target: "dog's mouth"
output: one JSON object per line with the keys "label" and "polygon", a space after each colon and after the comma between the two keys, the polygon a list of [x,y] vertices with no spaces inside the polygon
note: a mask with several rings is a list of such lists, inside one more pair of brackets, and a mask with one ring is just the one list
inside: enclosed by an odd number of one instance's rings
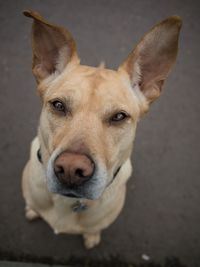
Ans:
{"label": "dog's mouth", "polygon": [[75,193],[69,192],[71,193],[61,193],[62,196],[73,198],[83,198],[83,197]]}
{"label": "dog's mouth", "polygon": [[[79,198],[83,199],[84,198],[89,198],[85,196],[80,193],[80,191],[78,191],[79,187],[77,186],[72,186],[65,189],[67,190],[71,190],[73,191],[65,192],[58,192],[58,194],[59,194],[66,197],[75,198]],[[122,166],[118,167],[113,176],[112,181],[111,179],[110,183],[108,183],[106,187],[110,185],[113,181],[117,175],[121,168],[121,167]]]}

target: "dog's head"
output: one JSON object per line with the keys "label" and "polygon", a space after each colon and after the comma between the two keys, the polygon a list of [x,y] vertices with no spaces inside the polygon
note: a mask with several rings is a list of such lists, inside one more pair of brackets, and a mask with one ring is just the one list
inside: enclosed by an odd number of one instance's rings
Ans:
{"label": "dog's head", "polygon": [[120,167],[130,156],[138,118],[148,110],[149,106],[161,93],[164,82],[176,58],[178,46],[178,38],[181,25],[180,17],[170,17],[158,24],[147,33],[121,66],[115,71],[100,66],[97,68],[81,65],[73,38],[67,30],[61,27],[53,25],[44,20],[39,14],[26,10],[25,15],[33,18],[32,44],[33,48],[33,72],[38,84],[38,91],[42,99],[43,104],[39,127],[39,136],[43,163],[47,171],[47,181],[50,191],[64,195],[92,199],[98,199],[107,186],[111,183]]}

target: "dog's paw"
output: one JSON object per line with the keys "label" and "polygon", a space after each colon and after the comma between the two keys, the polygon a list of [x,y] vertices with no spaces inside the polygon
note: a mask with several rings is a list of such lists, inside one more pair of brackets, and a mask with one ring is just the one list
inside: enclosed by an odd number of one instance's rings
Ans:
{"label": "dog's paw", "polygon": [[90,234],[88,233],[83,235],[84,240],[84,244],[87,249],[90,249],[96,246],[100,243],[101,237],[101,235],[99,231],[98,233]]}
{"label": "dog's paw", "polygon": [[37,213],[28,206],[26,206],[25,211],[25,215],[28,220],[31,221],[39,217],[40,217],[38,213]]}

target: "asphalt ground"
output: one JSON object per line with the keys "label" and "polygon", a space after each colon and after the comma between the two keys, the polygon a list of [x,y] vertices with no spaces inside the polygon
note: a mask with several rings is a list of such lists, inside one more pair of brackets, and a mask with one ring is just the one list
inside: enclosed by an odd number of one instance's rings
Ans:
{"label": "asphalt ground", "polygon": [[[146,266],[154,262],[154,266],[181,266],[196,267],[200,266],[200,91],[199,87],[200,67],[200,1],[189,1],[123,0],[96,1],[92,0],[27,1],[6,1],[0,0],[0,54],[1,58],[0,99],[0,233],[0,259],[5,260],[35,262],[53,264],[68,264],[86,266],[93,264],[100,266]],[[153,104],[150,112],[139,122],[133,156],[134,172],[128,184],[128,192],[124,209],[116,222],[103,232],[101,245],[90,251],[85,250],[80,236],[66,235],[56,235],[44,221],[38,220],[32,223],[27,222],[24,216],[24,203],[21,192],[21,173],[29,154],[29,145],[36,132],[40,109],[40,101],[36,94],[36,85],[31,73],[31,50],[30,35],[31,21],[23,16],[21,11],[28,8],[38,11],[52,22],[65,26],[72,32],[77,44],[79,53],[83,64],[97,66],[103,59],[108,67],[115,68],[123,61],[134,45],[154,24],[168,16],[176,14],[181,16],[183,20],[179,53],[176,65],[166,83],[162,97]],[[144,261],[144,254],[149,256],[149,261]]]}

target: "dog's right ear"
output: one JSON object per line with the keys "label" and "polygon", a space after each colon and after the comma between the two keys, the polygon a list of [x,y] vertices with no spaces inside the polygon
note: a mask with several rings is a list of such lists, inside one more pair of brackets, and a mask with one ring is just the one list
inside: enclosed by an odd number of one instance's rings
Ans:
{"label": "dog's right ear", "polygon": [[76,51],[76,47],[75,42],[71,34],[67,30],[62,27],[54,25],[49,23],[45,20],[36,12],[28,10],[23,12],[24,15],[33,19],[32,36],[32,42],[33,58],[32,67],[33,73],[38,83],[50,75],[54,73],[58,74],[61,73],[69,62],[79,63],[79,59]]}

